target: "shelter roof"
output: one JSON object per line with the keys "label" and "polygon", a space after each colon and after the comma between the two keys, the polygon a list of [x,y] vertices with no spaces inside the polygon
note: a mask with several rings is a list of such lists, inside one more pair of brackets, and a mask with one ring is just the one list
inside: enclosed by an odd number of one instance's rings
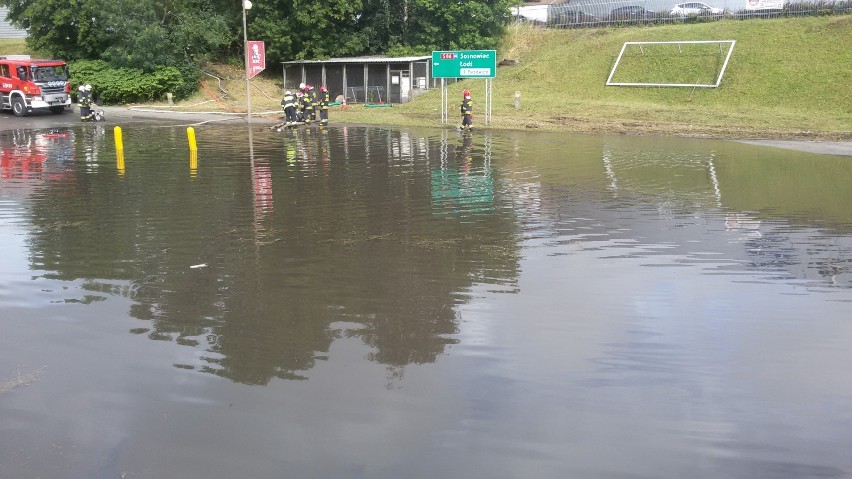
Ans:
{"label": "shelter roof", "polygon": [[332,58],[324,60],[298,60],[281,62],[284,64],[316,64],[339,63],[403,63],[419,61],[431,60],[431,56],[419,56],[397,57],[375,56],[363,56],[361,57]]}

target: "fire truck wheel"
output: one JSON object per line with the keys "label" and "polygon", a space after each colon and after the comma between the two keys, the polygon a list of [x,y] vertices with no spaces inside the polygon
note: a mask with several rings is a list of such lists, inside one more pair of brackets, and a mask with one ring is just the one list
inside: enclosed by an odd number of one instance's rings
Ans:
{"label": "fire truck wheel", "polygon": [[52,106],[48,109],[50,109],[51,113],[56,114],[60,114],[64,112],[65,108],[64,106]]}
{"label": "fire truck wheel", "polygon": [[16,97],[12,102],[12,107],[14,115],[19,117],[23,117],[28,115],[28,111],[25,103],[23,99]]}

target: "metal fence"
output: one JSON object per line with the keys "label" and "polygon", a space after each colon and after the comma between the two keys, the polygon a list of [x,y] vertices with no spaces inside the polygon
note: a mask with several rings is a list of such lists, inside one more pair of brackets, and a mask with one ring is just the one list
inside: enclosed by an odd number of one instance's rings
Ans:
{"label": "metal fence", "polygon": [[[570,3],[543,5],[535,7],[522,7],[516,11],[516,20],[554,28],[575,28],[619,25],[642,24],[687,23],[713,21],[723,19],[745,19],[835,15],[852,13],[852,0],[842,0],[838,1],[822,0],[807,2],[778,2],[779,8],[767,8],[753,9],[743,8],[744,0],[706,0],[702,2],[694,2],[682,0],[576,0]],[[705,7],[686,5],[687,8],[675,9],[675,5],[698,4]]]}

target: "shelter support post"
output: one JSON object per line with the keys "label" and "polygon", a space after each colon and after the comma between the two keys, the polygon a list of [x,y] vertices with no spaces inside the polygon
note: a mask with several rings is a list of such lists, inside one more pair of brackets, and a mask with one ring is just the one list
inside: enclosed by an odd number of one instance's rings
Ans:
{"label": "shelter support post", "polygon": [[342,92],[344,99],[344,105],[346,102],[346,94],[348,86],[347,70],[347,66],[344,62],[342,69],[343,81],[343,92]]}

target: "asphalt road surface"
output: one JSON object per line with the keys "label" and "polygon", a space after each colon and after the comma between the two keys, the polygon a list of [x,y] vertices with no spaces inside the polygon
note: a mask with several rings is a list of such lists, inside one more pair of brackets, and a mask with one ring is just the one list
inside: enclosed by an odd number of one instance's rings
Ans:
{"label": "asphalt road surface", "polygon": [[[105,120],[102,124],[109,127],[118,126],[139,122],[145,122],[158,121],[166,124],[183,125],[191,125],[221,122],[228,122],[238,124],[245,124],[245,115],[213,113],[192,113],[151,109],[140,107],[101,107],[105,114]],[[78,110],[75,105],[71,110],[67,110],[61,114],[54,114],[48,111],[31,112],[27,117],[15,117],[11,111],[0,111],[0,130],[25,129],[44,129],[77,126],[81,124]],[[273,124],[277,122],[273,119],[254,116],[251,122],[261,124]]]}
{"label": "asphalt road surface", "polygon": [[[141,107],[102,107],[105,113],[104,126],[113,127],[117,125],[121,126],[137,122],[150,122],[154,120],[166,124],[190,126],[222,122],[245,124],[246,120],[245,115],[226,113],[193,113]],[[79,110],[75,107],[61,114],[53,114],[49,112],[34,112],[25,117],[16,117],[9,111],[0,111],[0,130],[23,129],[45,129],[80,125]],[[745,143],[788,149],[812,153],[845,156],[852,156],[852,141],[834,142],[771,140],[739,140]],[[282,120],[269,117],[254,116],[251,123],[270,125],[280,122]]]}

